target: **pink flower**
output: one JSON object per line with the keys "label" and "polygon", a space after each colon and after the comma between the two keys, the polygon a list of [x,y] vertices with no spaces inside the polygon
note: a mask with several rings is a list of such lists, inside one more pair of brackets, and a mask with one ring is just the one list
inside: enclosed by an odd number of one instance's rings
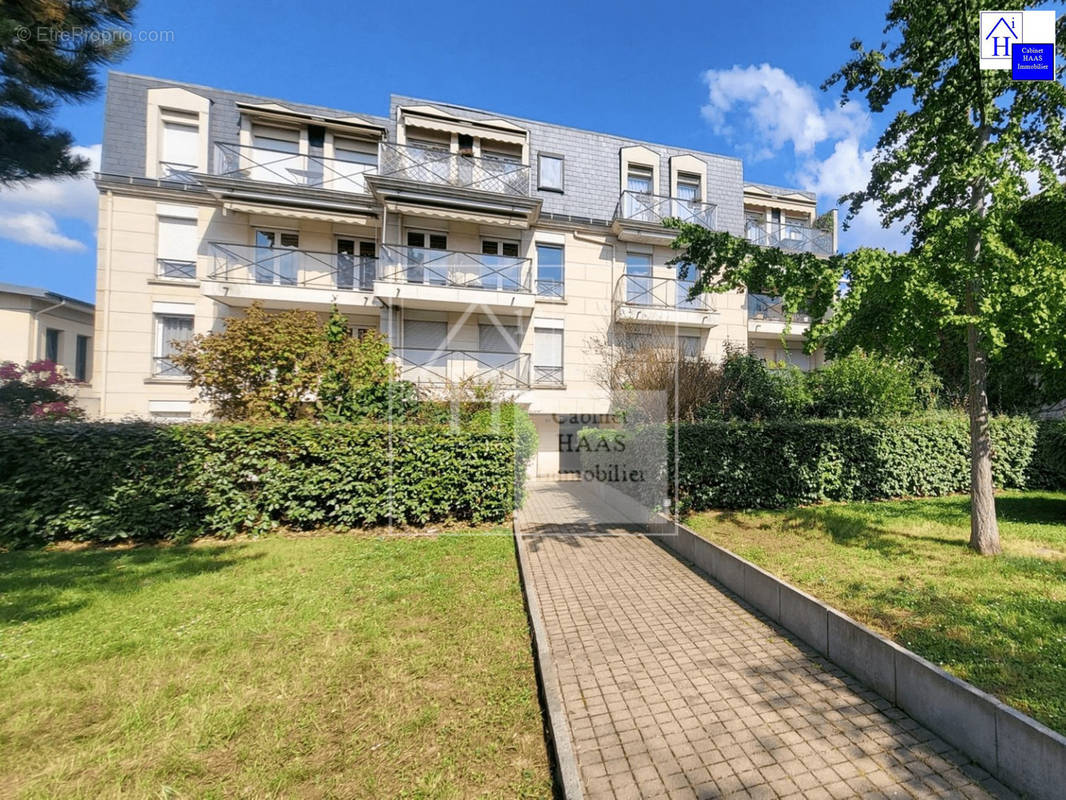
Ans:
{"label": "pink flower", "polygon": [[0,362],[0,381],[9,381],[20,380],[23,375],[23,371],[21,367],[14,362],[8,361]]}

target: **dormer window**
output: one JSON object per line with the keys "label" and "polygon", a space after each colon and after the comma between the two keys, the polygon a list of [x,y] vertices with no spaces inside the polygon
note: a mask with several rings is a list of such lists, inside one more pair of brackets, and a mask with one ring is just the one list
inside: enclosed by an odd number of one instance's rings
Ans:
{"label": "dormer window", "polygon": [[677,189],[677,196],[679,200],[697,203],[702,200],[702,189],[700,176],[695,174],[682,172],[678,174]]}
{"label": "dormer window", "polygon": [[199,114],[170,109],[160,109],[161,133],[159,168],[160,177],[173,180],[190,181],[192,173],[203,172],[203,166],[200,162],[201,151],[199,121]]}

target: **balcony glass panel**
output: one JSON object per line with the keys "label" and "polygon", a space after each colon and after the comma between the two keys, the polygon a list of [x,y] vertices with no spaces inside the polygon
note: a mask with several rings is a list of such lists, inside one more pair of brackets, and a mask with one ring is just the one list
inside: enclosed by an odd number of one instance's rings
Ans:
{"label": "balcony glass panel", "polygon": [[711,229],[716,229],[716,206],[693,198],[660,196],[636,191],[627,190],[623,192],[616,209],[616,218],[653,224],[661,224],[665,219],[673,217]]}
{"label": "balcony glass panel", "polygon": [[208,279],[212,281],[321,288],[347,289],[359,291],[372,291],[376,270],[377,258],[347,253],[329,253],[287,248],[273,248],[263,245],[249,245],[211,242],[213,267]]}
{"label": "balcony glass panel", "polygon": [[412,246],[384,245],[381,249],[382,267],[381,280],[395,282],[483,289],[502,292],[532,292],[530,259],[488,254],[479,254]]}
{"label": "balcony glass panel", "polygon": [[382,144],[379,175],[435,185],[456,187],[517,196],[528,196],[530,192],[530,172],[528,167],[516,161],[501,157],[477,157],[459,154],[433,147],[414,145]]}
{"label": "balcony glass panel", "polygon": [[650,308],[704,311],[714,311],[713,295],[699,295],[692,299],[688,299],[688,293],[693,284],[691,280],[681,281],[674,277],[660,278],[642,275],[634,275],[626,274],[620,280],[616,289],[616,301],[625,305]]}
{"label": "balcony glass panel", "polygon": [[[304,187],[356,193],[366,193],[365,175],[377,173],[376,158],[367,154],[348,155],[341,150],[339,158],[293,152],[287,142],[285,147],[256,145],[251,147],[227,143],[217,143],[215,147],[214,175]],[[271,139],[272,146],[282,144]]]}

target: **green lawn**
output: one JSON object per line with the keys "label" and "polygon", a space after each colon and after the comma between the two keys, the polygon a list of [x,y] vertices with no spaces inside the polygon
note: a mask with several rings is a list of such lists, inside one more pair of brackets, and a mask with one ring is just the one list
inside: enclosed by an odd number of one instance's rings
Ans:
{"label": "green lawn", "polygon": [[509,535],[387,538],[339,534],[185,546],[0,553],[0,797],[547,797],[552,790],[512,540]]}
{"label": "green lawn", "polygon": [[687,523],[709,539],[763,567],[878,630],[958,676],[994,694],[1060,732],[1066,733],[1066,492],[1008,492],[998,497],[997,504],[1004,555],[994,558],[982,557],[964,547],[969,535],[968,499],[957,497],[844,505],[834,504],[771,512],[743,513],[712,512],[693,515]]}

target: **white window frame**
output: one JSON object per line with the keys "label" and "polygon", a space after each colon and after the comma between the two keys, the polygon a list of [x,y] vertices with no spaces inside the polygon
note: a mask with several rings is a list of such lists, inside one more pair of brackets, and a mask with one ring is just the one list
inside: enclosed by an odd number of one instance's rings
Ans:
{"label": "white window frame", "polygon": [[[538,184],[538,189],[552,192],[565,193],[565,157],[561,154],[545,152],[538,152],[538,162],[537,166]],[[556,186],[546,183],[543,177],[544,173],[542,165],[544,159],[548,159],[558,161],[559,165],[559,185]]]}
{"label": "white window frame", "polygon": [[184,374],[176,375],[164,375],[158,369],[159,359],[165,358],[163,333],[164,325],[163,318],[182,318],[189,319],[192,323],[192,334],[195,335],[195,313],[191,310],[178,310],[166,307],[170,305],[175,306],[185,304],[156,304],[153,308],[153,317],[155,336],[151,374],[154,379],[188,380]]}

